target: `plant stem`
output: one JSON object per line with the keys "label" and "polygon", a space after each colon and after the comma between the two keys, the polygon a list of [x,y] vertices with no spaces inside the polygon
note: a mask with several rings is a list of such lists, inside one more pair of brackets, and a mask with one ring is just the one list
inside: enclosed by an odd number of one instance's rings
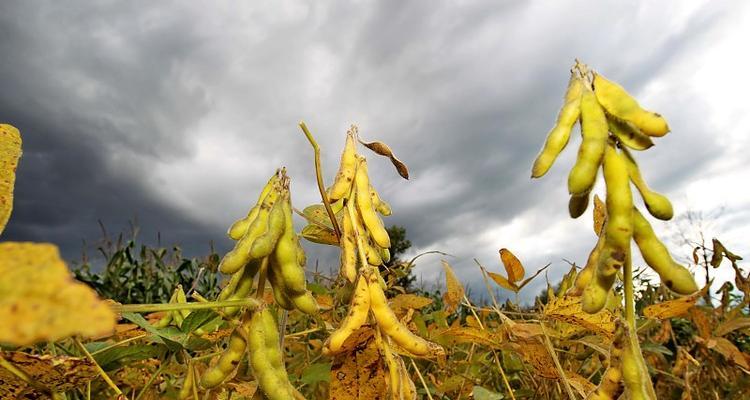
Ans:
{"label": "plant stem", "polygon": [[93,357],[88,351],[80,340],[76,337],[72,338],[76,344],[80,349],[86,356],[95,366],[101,376],[105,381],[115,392],[118,396],[122,396],[123,394],[122,392],[110,378]]}
{"label": "plant stem", "polygon": [[144,396],[146,392],[150,387],[153,383],[155,379],[159,376],[166,365],[166,362],[162,362],[158,369],[154,372],[141,390],[138,394],[135,400],[139,400]]}
{"label": "plant stem", "polygon": [[329,203],[322,176],[322,169],[320,161],[320,150],[318,145],[304,122],[300,122],[299,125],[305,135],[313,148],[314,152],[314,161],[318,188],[325,208],[331,221],[337,239],[341,239],[341,232],[334,214]]}
{"label": "plant stem", "polygon": [[264,295],[265,289],[265,283],[268,269],[269,265],[269,260],[268,256],[263,258],[259,271],[259,274],[256,291],[256,299],[262,301]]}
{"label": "plant stem", "polygon": [[201,302],[184,303],[150,304],[116,304],[111,306],[114,312],[118,313],[133,312],[155,312],[162,311],[185,310],[212,309],[218,308],[242,306],[254,309],[259,307],[259,303],[256,299],[248,298],[237,300],[230,300],[210,302],[205,303]]}
{"label": "plant stem", "polygon": [[628,324],[633,332],[636,332],[635,319],[634,287],[633,286],[633,270],[630,249],[627,250],[626,259],[623,268],[623,278],[625,302],[624,311],[625,309],[625,316]]}

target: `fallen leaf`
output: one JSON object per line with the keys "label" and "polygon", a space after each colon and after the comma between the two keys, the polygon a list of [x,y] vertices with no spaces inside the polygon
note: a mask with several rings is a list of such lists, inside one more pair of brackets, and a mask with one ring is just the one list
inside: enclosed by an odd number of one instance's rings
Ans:
{"label": "fallen leaf", "polygon": [[[98,376],[98,371],[93,363],[89,359],[72,357],[44,355],[32,355],[21,352],[0,352],[1,357],[29,376],[33,382],[44,388],[53,389],[59,392],[63,392],[85,387],[86,384]],[[4,368],[0,367],[0,398],[5,399],[38,398],[48,398],[45,394],[32,387],[12,373]],[[30,397],[35,395],[39,397]]]}
{"label": "fallen leaf", "polygon": [[20,346],[25,346],[44,341],[56,341],[69,336],[97,337],[113,332],[115,324],[115,315],[106,303],[98,299],[96,293],[88,286],[72,279],[71,274],[60,257],[57,247],[46,243],[28,243],[6,242],[0,244],[0,322],[0,341]]}

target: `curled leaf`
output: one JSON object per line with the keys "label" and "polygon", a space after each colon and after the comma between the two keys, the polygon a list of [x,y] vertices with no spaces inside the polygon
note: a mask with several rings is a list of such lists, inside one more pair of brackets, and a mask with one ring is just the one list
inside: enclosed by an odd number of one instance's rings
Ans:
{"label": "curled leaf", "polygon": [[384,156],[389,158],[399,174],[403,178],[409,180],[409,173],[408,168],[403,162],[396,158],[389,146],[382,142],[376,141],[368,143],[358,139],[360,143],[372,151],[379,155]]}

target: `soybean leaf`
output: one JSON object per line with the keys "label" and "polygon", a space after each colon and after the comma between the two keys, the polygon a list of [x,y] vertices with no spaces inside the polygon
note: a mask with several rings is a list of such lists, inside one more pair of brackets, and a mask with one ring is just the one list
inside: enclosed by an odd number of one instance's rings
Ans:
{"label": "soybean leaf", "polygon": [[186,333],[190,333],[202,326],[218,317],[217,313],[210,309],[201,309],[192,311],[184,320],[180,328],[182,332]]}
{"label": "soybean leaf", "polygon": [[505,248],[499,250],[500,257],[504,267],[507,273],[507,277],[508,281],[513,282],[517,282],[524,278],[525,272],[524,268],[520,261],[512,252]]}
{"label": "soybean leaf", "polygon": [[331,363],[315,363],[307,367],[303,372],[301,378],[301,382],[308,385],[313,384],[319,382],[328,382],[330,379]]}

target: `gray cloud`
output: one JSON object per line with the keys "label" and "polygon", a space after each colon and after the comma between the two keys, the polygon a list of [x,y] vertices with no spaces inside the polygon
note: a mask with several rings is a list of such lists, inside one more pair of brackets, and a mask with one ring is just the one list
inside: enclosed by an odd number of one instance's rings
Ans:
{"label": "gray cloud", "polygon": [[[555,117],[567,80],[567,71],[576,56],[639,94],[655,83],[669,81],[670,67],[692,62],[709,43],[708,39],[737,7],[732,5],[624,4],[486,2],[463,5],[429,2],[304,3],[286,2],[272,5],[220,3],[211,8],[180,2],[152,4],[126,3],[32,3],[17,1],[0,4],[0,54],[7,55],[0,66],[0,119],[18,125],[24,136],[25,155],[18,173],[16,209],[4,239],[59,242],[68,258],[77,256],[82,238],[91,242],[98,234],[97,218],[117,230],[135,215],[147,239],[160,230],[167,241],[183,244],[191,255],[204,253],[210,239],[226,250],[225,227],[245,212],[269,174],[279,165],[287,165],[293,178],[294,201],[299,207],[317,201],[310,148],[295,124],[304,118],[323,148],[323,168],[330,177],[336,168],[344,133],[350,123],[357,123],[364,138],[385,140],[410,167],[413,179],[401,182],[385,160],[370,157],[372,179],[396,212],[387,222],[404,225],[417,250],[439,249],[456,255],[455,268],[474,288],[479,288],[473,256],[498,269],[496,250],[501,247],[524,249],[528,269],[552,261],[551,280],[565,273],[563,257],[582,262],[594,237],[563,239],[588,233],[588,222],[567,220],[565,180],[576,150],[569,148],[546,178],[532,182],[528,177],[531,163]],[[673,192],[721,153],[719,145],[702,140],[710,122],[699,120],[701,102],[675,92],[654,95],[649,104],[669,116],[674,131],[642,160],[654,187]],[[520,217],[527,236],[494,240],[489,236]],[[438,262],[425,260],[419,270],[429,282],[439,274]],[[331,263],[335,252],[310,246],[313,255]],[[689,158],[692,145],[698,141],[702,152]]]}

